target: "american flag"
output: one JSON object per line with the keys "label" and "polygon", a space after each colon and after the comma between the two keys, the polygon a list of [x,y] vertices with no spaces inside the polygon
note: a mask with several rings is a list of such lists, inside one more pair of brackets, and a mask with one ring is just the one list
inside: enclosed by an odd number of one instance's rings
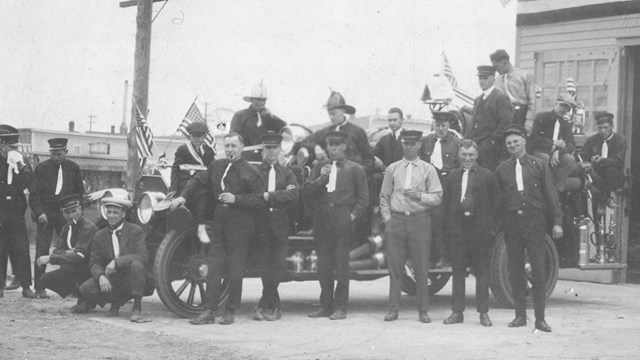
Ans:
{"label": "american flag", "polygon": [[135,104],[136,124],[136,133],[137,155],[141,162],[145,159],[153,154],[152,150],[154,143],[153,135],[149,127],[145,118],[142,114],[137,104]]}
{"label": "american flag", "polygon": [[500,0],[501,3],[503,7],[506,7],[507,5],[510,1],[511,0]]}
{"label": "american flag", "polygon": [[[188,138],[189,134],[186,129],[188,125],[194,122],[206,122],[205,118],[204,118],[199,109],[194,101],[185,116],[180,125],[178,129],[184,136]],[[209,131],[207,133],[204,142],[215,151],[215,140]]]}
{"label": "american flag", "polygon": [[458,84],[450,64],[449,63],[445,53],[443,51],[442,56],[442,60],[443,64],[442,67],[442,71],[443,75],[447,78],[454,92],[454,95],[464,103],[472,107],[474,103],[474,97],[469,93],[462,89],[458,87]]}

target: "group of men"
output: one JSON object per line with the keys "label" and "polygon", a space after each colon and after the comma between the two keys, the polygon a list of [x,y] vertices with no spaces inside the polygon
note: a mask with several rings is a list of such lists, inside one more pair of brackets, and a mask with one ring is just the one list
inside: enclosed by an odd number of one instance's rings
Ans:
{"label": "group of men", "polygon": [[[72,295],[79,299],[71,311],[75,313],[87,312],[99,305],[111,304],[109,315],[117,316],[120,307],[132,298],[134,302],[131,321],[142,322],[141,299],[144,294],[149,295],[149,286],[154,284],[147,281],[146,266],[148,257],[144,231],[138,226],[125,221],[126,211],[133,204],[127,199],[108,197],[101,199],[102,210],[108,225],[99,231],[94,223],[83,216],[82,205],[84,186],[78,164],[66,159],[68,139],[62,138],[48,139],[50,158],[37,164],[34,170],[18,150],[19,130],[3,123],[0,127],[0,260],[0,298],[8,290],[22,287],[22,297],[45,299],[49,297],[45,289],[51,289],[63,298]],[[36,257],[34,265],[35,294],[31,289],[31,271],[29,243],[24,216],[28,204],[37,224]],[[5,287],[7,263],[11,261],[15,281]],[[45,272],[48,264],[59,266],[54,270]],[[28,203],[25,194],[27,188],[29,192]]]}
{"label": "group of men", "polygon": [[[215,323],[223,273],[229,282],[229,297],[218,324],[232,324],[241,302],[243,277],[250,244],[257,235],[263,261],[263,295],[253,312],[253,319],[275,321],[282,316],[278,286],[286,270],[288,209],[301,199],[313,212],[313,235],[318,256],[320,307],[308,315],[338,320],[347,318],[349,291],[349,252],[376,199],[385,228],[385,249],[390,278],[388,313],[383,320],[397,321],[403,277],[408,259],[417,281],[418,320],[429,324],[428,276],[433,239],[437,256],[436,266],[453,265],[453,312],[443,323],[452,324],[463,322],[467,260],[476,278],[476,306],[482,326],[493,326],[488,314],[488,265],[492,237],[501,219],[508,255],[508,267],[517,313],[509,327],[526,326],[525,295],[526,291],[525,248],[532,266],[531,278],[537,330],[552,331],[545,319],[545,245],[548,222],[554,239],[563,235],[558,191],[578,191],[587,186],[585,172],[592,176],[594,186],[606,194],[622,186],[619,181],[626,150],[625,140],[613,132],[613,114],[596,114],[599,133],[588,139],[583,149],[584,162],[574,161],[575,140],[565,116],[576,104],[569,95],[560,95],[553,111],[535,114],[532,75],[512,66],[504,49],[490,55],[492,65],[478,66],[478,79],[482,94],[475,99],[472,121],[463,140],[448,129],[455,116],[449,112],[433,111],[434,132],[425,136],[419,131],[404,129],[402,109],[395,107],[388,111],[389,132],[371,149],[365,131],[347,120],[356,111],[340,93],[332,91],[326,105],[331,124],[302,141],[300,151],[315,158],[313,170],[302,185],[283,161],[280,130],[287,124],[266,108],[266,88],[260,82],[245,99],[252,105],[234,115],[230,133],[224,136],[224,158],[214,159],[214,150],[202,142],[209,129],[203,122],[188,125],[189,142],[177,149],[172,172],[172,208],[187,205],[198,222],[198,239],[208,246],[204,311],[190,322],[195,325]],[[5,249],[12,260],[25,297],[31,297],[29,265],[17,252],[27,244],[26,231],[9,208],[25,209],[24,190],[28,186],[31,193],[29,203],[38,221],[36,296],[49,287],[62,296],[75,292],[80,296],[74,311],[83,312],[111,301],[111,314],[116,316],[122,303],[134,298],[132,321],[142,321],[140,298],[148,292],[145,271],[147,255],[143,229],[124,221],[130,201],[111,197],[102,201],[108,226],[100,231],[81,215],[80,201],[83,191],[78,166],[64,159],[67,144],[52,138],[50,159],[38,165],[33,173],[11,147],[17,140],[3,134],[1,201],[10,205],[0,207],[3,232],[24,233],[24,243],[4,237]],[[254,167],[242,156],[244,146],[262,144],[262,163]],[[384,173],[379,194],[372,192],[369,183],[377,169],[376,156],[383,164]],[[71,265],[84,267],[73,276],[42,272],[46,264],[61,264],[61,274]],[[49,242],[54,229],[57,235],[54,252],[48,256]],[[1,128],[5,133],[17,136],[17,129]],[[183,165],[201,165],[201,171]]]}

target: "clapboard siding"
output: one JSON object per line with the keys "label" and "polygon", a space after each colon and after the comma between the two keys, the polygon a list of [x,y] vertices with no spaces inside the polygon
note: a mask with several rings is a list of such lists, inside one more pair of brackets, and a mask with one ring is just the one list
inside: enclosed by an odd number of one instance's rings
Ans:
{"label": "clapboard siding", "polygon": [[631,14],[624,16],[617,16],[566,22],[552,24],[548,24],[532,26],[524,26],[520,27],[523,37],[536,36],[541,36],[553,34],[564,33],[588,32],[613,29],[622,30],[629,27],[640,27],[640,14]]}
{"label": "clapboard siding", "polygon": [[620,37],[625,37],[626,34],[632,34],[640,35],[640,26],[635,27],[622,29],[608,29],[588,31],[578,32],[569,32],[545,35],[543,36],[535,36],[523,37],[521,42],[522,46],[531,45],[553,43],[564,43],[582,40],[591,40],[614,39]]}
{"label": "clapboard siding", "polygon": [[554,50],[559,50],[574,49],[590,47],[605,47],[607,46],[616,45],[616,38],[608,38],[606,39],[589,39],[579,40],[567,42],[553,42],[536,44],[528,45],[521,45],[520,51],[525,52],[536,52]]}

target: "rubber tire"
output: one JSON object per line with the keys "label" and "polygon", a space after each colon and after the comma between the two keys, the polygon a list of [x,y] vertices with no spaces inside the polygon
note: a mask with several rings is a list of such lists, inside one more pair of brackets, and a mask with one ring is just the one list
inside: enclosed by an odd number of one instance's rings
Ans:
{"label": "rubber tire", "polygon": [[[503,233],[499,232],[494,239],[490,253],[490,269],[489,280],[491,291],[494,296],[502,306],[509,308],[514,308],[513,294],[509,280],[509,274],[507,268],[507,252]],[[545,244],[546,259],[547,269],[546,267],[547,280],[545,285],[546,291],[547,300],[553,292],[557,283],[559,267],[559,257],[553,241],[547,233]],[[531,306],[533,303],[531,294],[527,294],[527,306]]]}
{"label": "rubber tire", "polygon": [[[448,282],[452,274],[446,273],[432,273],[428,275],[430,281],[429,290],[429,294],[433,295],[440,291]],[[408,295],[415,296],[417,293],[415,280],[410,276],[405,273],[403,277],[402,291]]]}
{"label": "rubber tire", "polygon": [[[155,284],[157,292],[163,304],[172,312],[178,316],[184,318],[192,318],[197,316],[204,310],[203,305],[189,304],[182,300],[176,293],[171,284],[171,277],[169,265],[177,249],[187,240],[195,241],[200,245],[197,235],[197,228],[195,227],[176,235],[174,230],[170,230],[165,236],[160,245],[157,251],[154,263]],[[229,293],[229,282],[223,279],[219,302],[219,307],[228,299]],[[192,288],[196,282],[190,282]],[[206,291],[206,284],[204,284],[205,289]],[[173,281],[177,281],[174,277]]]}

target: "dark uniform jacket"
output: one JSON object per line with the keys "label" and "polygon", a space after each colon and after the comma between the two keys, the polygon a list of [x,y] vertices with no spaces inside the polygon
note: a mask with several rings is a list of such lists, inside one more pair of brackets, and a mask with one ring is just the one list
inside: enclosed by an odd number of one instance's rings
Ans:
{"label": "dark uniform jacket", "polygon": [[376,145],[373,150],[373,154],[381,160],[386,167],[392,163],[398,161],[402,159],[404,155],[401,141],[399,137],[401,135],[398,133],[395,138],[392,132],[381,137]]}
{"label": "dark uniform jacket", "polygon": [[[13,173],[12,183],[10,186],[7,182],[8,168],[7,158],[0,156],[0,214],[11,212],[23,214],[26,209],[27,202],[24,191],[28,186],[32,177],[31,169],[29,165],[25,165],[19,172],[18,174]],[[12,205],[7,204],[6,201],[16,199],[22,205],[20,209],[10,208]]]}
{"label": "dark uniform jacket", "polygon": [[[223,191],[220,183],[229,161],[227,158],[212,161],[209,165],[206,171],[201,172],[188,181],[180,196],[187,198],[194,191],[198,189],[212,189],[214,203],[219,204],[218,197],[224,192],[232,193],[235,197],[235,202],[227,205],[230,207],[237,207],[249,211],[256,208],[264,207],[265,203],[263,197],[263,187],[258,170],[243,158],[235,162],[230,168],[225,179],[225,189]],[[207,219],[197,219],[200,223]]]}
{"label": "dark uniform jacket", "polygon": [[473,140],[477,143],[488,138],[492,139],[495,144],[501,144],[503,140],[504,129],[508,124],[512,122],[512,106],[509,97],[500,91],[494,88],[484,101],[481,95],[474,100],[472,125],[467,137]]}
{"label": "dark uniform jacket", "polygon": [[495,174],[502,193],[501,213],[531,210],[539,211],[546,215],[552,220],[554,225],[562,225],[562,218],[563,214],[561,210],[557,191],[554,184],[550,169],[542,160],[528,154],[524,154],[521,159],[524,190],[521,192],[517,190],[516,176],[515,171],[516,160],[510,159],[503,161],[496,170]]}
{"label": "dark uniform jacket", "polygon": [[[148,259],[148,252],[145,239],[145,233],[141,227],[125,221],[120,231],[119,242],[119,256],[115,259],[116,269],[130,265],[133,261],[137,260],[146,266]],[[91,246],[90,267],[91,274],[96,281],[99,281],[99,277],[105,273],[105,268],[114,258],[114,251],[109,226],[96,232]]]}
{"label": "dark uniform jacket", "polygon": [[[183,144],[176,150],[171,172],[171,190],[180,193],[188,181],[193,176],[191,171],[180,170],[180,165],[188,164],[193,165],[200,165],[200,163],[191,153],[187,144]],[[210,162],[214,160],[215,154],[212,148],[205,144],[203,146],[204,152],[200,158],[204,167],[208,166]]]}
{"label": "dark uniform jacket", "polygon": [[316,206],[346,207],[350,209],[352,215],[358,218],[363,216],[367,207],[369,199],[369,195],[366,176],[362,167],[358,164],[348,159],[343,159],[336,164],[338,171],[336,179],[336,186],[335,191],[328,193],[326,187],[329,178],[323,179],[320,175],[320,171],[324,165],[331,164],[331,160],[324,160],[316,164],[305,186],[304,191],[305,195]]}
{"label": "dark uniform jacket", "polygon": [[[608,152],[608,156],[606,159],[602,159],[598,164],[592,163],[595,169],[607,167],[612,167],[621,172],[623,171],[627,147],[627,143],[625,139],[617,133],[613,133],[611,139],[607,141]],[[602,147],[604,140],[599,134],[595,134],[587,139],[582,149],[583,161],[590,161],[593,156],[601,154]]]}
{"label": "dark uniform jacket", "polygon": [[[84,271],[89,272],[89,261],[93,237],[98,230],[93,223],[82,216],[78,220],[77,224],[72,225],[68,223],[64,225],[60,233],[54,241],[54,249],[50,256],[50,263],[54,265],[61,265],[61,267],[71,267],[75,268],[79,271]],[[70,228],[72,228],[71,240],[70,238],[70,245],[67,240],[68,234]]]}
{"label": "dark uniform jacket", "polygon": [[556,119],[560,121],[559,138],[565,141],[566,145],[565,149],[556,149],[561,153],[567,153],[571,154],[575,149],[575,140],[572,131],[572,124],[556,114],[555,112],[551,111],[537,114],[534,121],[531,135],[527,144],[530,152],[542,152],[551,155],[553,147],[553,137]]}
{"label": "dark uniform jacket", "polygon": [[450,172],[445,183],[442,202],[445,222],[445,229],[449,234],[462,234],[462,219],[465,212],[469,212],[470,218],[473,222],[474,231],[480,234],[491,234],[495,226],[495,220],[499,204],[500,194],[497,181],[493,173],[487,169],[481,167],[476,164],[469,171],[465,196],[461,202],[463,168],[457,168]]}
{"label": "dark uniform jacket", "polygon": [[[371,175],[374,171],[375,161],[366,133],[362,128],[347,121],[339,126],[339,131],[347,134],[345,154],[346,158],[361,165],[367,176]],[[326,137],[329,132],[335,130],[338,125],[332,125],[318,131],[303,141],[303,146],[313,149],[317,145],[326,150]]]}
{"label": "dark uniform jacket", "polygon": [[236,112],[231,121],[230,128],[230,132],[235,132],[241,135],[245,141],[245,146],[249,146],[259,144],[261,143],[261,136],[268,131],[279,133],[282,128],[286,126],[286,122],[273,114],[261,115],[262,123],[260,127],[257,126],[258,120],[258,116],[256,111],[250,105],[249,108]]}
{"label": "dark uniform jacket", "polygon": [[[444,173],[448,173],[459,167],[458,153],[460,140],[450,131],[441,141],[441,150],[443,166],[442,169],[437,169],[439,174]],[[431,133],[422,138],[422,146],[420,156],[421,160],[431,163],[431,156],[433,152],[437,138],[435,133]]]}
{"label": "dark uniform jacket", "polygon": [[29,200],[29,204],[36,218],[43,214],[50,216],[58,213],[59,209],[57,205],[57,200],[68,195],[76,194],[82,197],[84,193],[84,187],[79,166],[76,163],[66,159],[61,163],[63,174],[63,184],[59,195],[54,195],[58,176],[58,166],[50,158],[36,165],[33,176],[29,189],[30,193]]}
{"label": "dark uniform jacket", "polygon": [[[269,192],[269,199],[266,204],[266,207],[270,209],[286,209],[293,205],[297,201],[299,194],[299,186],[296,178],[292,170],[277,163],[274,166],[276,177],[275,191]],[[269,175],[271,164],[264,162],[258,166],[260,178],[263,186],[263,192],[267,192],[268,187]],[[294,185],[295,189],[285,190],[288,185]]]}

